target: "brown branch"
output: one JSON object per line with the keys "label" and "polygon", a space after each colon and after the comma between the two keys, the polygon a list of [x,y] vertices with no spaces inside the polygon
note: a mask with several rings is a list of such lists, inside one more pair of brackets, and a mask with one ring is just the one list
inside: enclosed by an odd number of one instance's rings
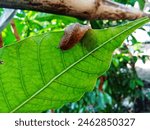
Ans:
{"label": "brown branch", "polygon": [[0,48],[4,47],[3,46],[3,42],[2,35],[0,32]]}
{"label": "brown branch", "polygon": [[1,0],[0,5],[0,7],[7,8],[19,9],[26,10],[32,10],[50,13],[65,15],[72,16],[80,18],[89,19],[115,19],[113,20],[120,19],[134,19],[145,16],[149,16],[150,18],[150,15],[146,14],[141,11],[134,8],[130,8],[112,1],[108,0],[65,0],[14,0]]}
{"label": "brown branch", "polygon": [[11,24],[13,34],[14,34],[17,41],[20,41],[20,37],[17,30],[14,20],[11,20],[10,24]]}
{"label": "brown branch", "polygon": [[99,87],[98,88],[100,92],[103,92],[103,87],[104,83],[107,78],[108,77],[102,76],[99,78],[100,82]]}

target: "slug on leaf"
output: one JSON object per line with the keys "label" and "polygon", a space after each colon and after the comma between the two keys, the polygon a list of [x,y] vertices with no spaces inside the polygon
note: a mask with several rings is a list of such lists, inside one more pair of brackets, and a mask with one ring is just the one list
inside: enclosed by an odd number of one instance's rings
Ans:
{"label": "slug on leaf", "polygon": [[78,23],[74,23],[76,24],[73,24],[67,27],[65,30],[63,38],[62,37],[61,41],[59,45],[60,49],[65,50],[71,49],[74,45],[80,41],[88,30],[92,28],[91,27],[87,25],[82,25]]}

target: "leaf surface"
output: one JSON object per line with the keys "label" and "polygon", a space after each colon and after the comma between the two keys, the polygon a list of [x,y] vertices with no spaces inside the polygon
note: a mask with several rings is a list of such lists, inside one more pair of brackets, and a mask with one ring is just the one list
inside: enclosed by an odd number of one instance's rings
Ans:
{"label": "leaf surface", "polygon": [[49,109],[53,109],[58,108],[65,104],[65,103],[72,102],[79,100],[83,95],[86,91],[91,91],[95,85],[96,79],[106,71],[109,67],[111,62],[113,51],[120,46],[126,37],[133,32],[133,31],[149,21],[149,18],[143,18],[132,22],[128,23],[122,26],[115,27],[101,30],[92,30],[88,31],[82,41],[70,50],[64,51],[60,50],[58,47],[59,42],[62,37],[64,32],[52,32],[28,38],[12,45],[6,46],[0,49],[0,62],[1,60],[0,69],[0,112],[41,112]]}

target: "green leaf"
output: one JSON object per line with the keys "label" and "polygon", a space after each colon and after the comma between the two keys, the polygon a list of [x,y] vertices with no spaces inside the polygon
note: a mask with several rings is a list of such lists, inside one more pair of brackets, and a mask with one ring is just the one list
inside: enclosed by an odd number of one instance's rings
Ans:
{"label": "green leaf", "polygon": [[130,87],[133,91],[136,87],[136,83],[135,80],[131,80],[130,83]]}
{"label": "green leaf", "polygon": [[143,10],[145,5],[145,0],[138,0],[139,4],[141,10]]}
{"label": "green leaf", "polygon": [[144,86],[144,84],[142,80],[140,79],[136,79],[137,86],[138,85],[142,87]]}
{"label": "green leaf", "polygon": [[0,62],[1,60],[0,69],[0,112],[41,112],[49,109],[53,109],[58,108],[68,102],[73,102],[78,100],[82,97],[85,92],[93,90],[97,78],[105,72],[109,67],[111,62],[113,51],[118,47],[119,47],[126,37],[137,28],[141,26],[147,22],[149,22],[149,18],[144,18],[131,22],[125,25],[107,29],[101,30],[92,30],[88,31],[82,41],[70,50],[64,51],[60,50],[58,47],[59,42],[62,37],[64,32],[52,32],[28,38],[23,40],[18,43],[3,47],[0,51]]}
{"label": "green leaf", "polygon": [[[11,43],[12,42],[16,41],[14,34],[12,32],[10,24],[8,24],[2,32],[3,39],[4,45],[7,45]],[[8,38],[8,36],[9,36],[9,37]]]}
{"label": "green leaf", "polygon": [[106,104],[112,105],[112,99],[110,95],[106,93],[103,93],[104,97],[105,103]]}

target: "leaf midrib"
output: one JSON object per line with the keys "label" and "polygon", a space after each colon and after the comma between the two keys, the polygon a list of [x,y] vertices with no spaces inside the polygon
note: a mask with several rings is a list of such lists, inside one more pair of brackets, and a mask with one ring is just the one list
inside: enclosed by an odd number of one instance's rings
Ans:
{"label": "leaf midrib", "polygon": [[83,60],[96,51],[109,42],[114,39],[118,37],[129,30],[133,28],[139,24],[143,22],[145,22],[149,20],[148,18],[146,19],[145,19],[136,23],[136,24],[128,28],[114,36],[108,40],[106,41],[102,44],[94,49],[84,56],[82,57],[77,61],[72,64],[60,73],[53,78],[44,86],[39,90],[36,92],[30,97],[22,103],[19,105],[14,109],[9,113],[12,113],[16,111],[26,104],[28,102],[31,100],[40,93],[48,87],[51,83],[62,75],[77,64]]}

